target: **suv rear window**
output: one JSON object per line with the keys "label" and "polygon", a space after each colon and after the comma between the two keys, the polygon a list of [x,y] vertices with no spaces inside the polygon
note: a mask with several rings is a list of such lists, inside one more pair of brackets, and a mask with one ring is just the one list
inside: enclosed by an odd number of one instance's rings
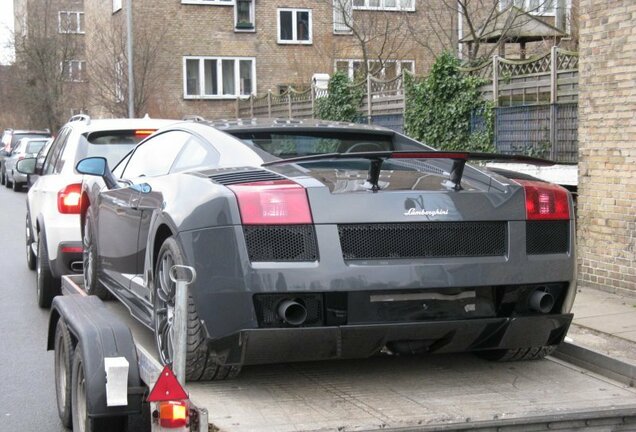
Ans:
{"label": "suv rear window", "polygon": [[42,132],[44,133],[16,133],[12,135],[11,144],[11,148],[14,148],[16,144],[20,139],[25,138],[38,138],[43,137],[47,138],[50,137],[50,133],[46,133]]}
{"label": "suv rear window", "polygon": [[81,139],[83,141],[79,147],[79,153],[76,160],[80,160],[87,157],[105,157],[110,168],[117,165],[121,159],[141,141],[155,130],[145,130],[142,132],[134,130],[123,130],[121,131],[103,131],[84,134]]}

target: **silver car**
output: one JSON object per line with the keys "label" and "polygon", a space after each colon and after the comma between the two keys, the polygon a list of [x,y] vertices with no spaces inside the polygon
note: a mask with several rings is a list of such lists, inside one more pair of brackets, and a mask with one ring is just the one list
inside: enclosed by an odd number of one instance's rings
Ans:
{"label": "silver car", "polygon": [[7,181],[4,185],[8,188],[12,186],[14,191],[21,191],[24,185],[26,185],[28,180],[27,175],[19,172],[14,168],[18,160],[36,156],[41,149],[52,139],[50,138],[22,138],[10,154],[5,160],[6,173],[7,177]]}

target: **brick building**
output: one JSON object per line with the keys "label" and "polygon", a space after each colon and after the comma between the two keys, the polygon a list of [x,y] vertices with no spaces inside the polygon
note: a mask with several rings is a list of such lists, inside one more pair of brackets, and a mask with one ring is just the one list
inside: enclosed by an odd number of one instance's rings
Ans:
{"label": "brick building", "polygon": [[[207,117],[234,116],[236,97],[275,91],[288,86],[306,87],[315,73],[333,74],[336,69],[347,71],[351,76],[363,68],[365,52],[370,71],[387,79],[398,74],[405,68],[420,74],[428,70],[437,52],[457,47],[456,14],[444,12],[444,1],[390,0],[297,0],[290,2],[278,0],[135,0],[132,4],[132,18],[134,31],[135,87],[142,85],[152,87],[148,92],[138,88],[135,93],[136,105],[143,105],[137,115],[148,112],[152,115],[179,117],[189,113]],[[92,62],[101,57],[104,65],[109,64],[104,56],[110,56],[110,79],[92,93],[90,111],[101,114],[124,113],[126,89],[125,51],[116,54],[100,47],[105,32],[95,29],[105,29],[125,36],[126,0],[103,1],[85,0],[89,70],[93,70]],[[444,17],[450,43],[446,45],[426,23],[433,13]],[[90,78],[103,79],[109,72],[101,65]],[[144,62],[139,57],[151,53],[157,44],[161,47]],[[154,77],[140,83],[144,74]],[[417,41],[427,41],[427,50]],[[140,63],[152,65],[144,70]]]}
{"label": "brick building", "polygon": [[580,26],[579,107],[579,199],[578,222],[579,284],[626,294],[636,295],[636,176],[636,22],[636,3],[632,0],[614,0],[607,2],[581,0]]}

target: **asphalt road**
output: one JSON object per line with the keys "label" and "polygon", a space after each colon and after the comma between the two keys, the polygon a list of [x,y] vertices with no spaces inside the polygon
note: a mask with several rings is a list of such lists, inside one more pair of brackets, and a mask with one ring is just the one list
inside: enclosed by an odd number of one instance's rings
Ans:
{"label": "asphalt road", "polygon": [[61,425],[57,412],[53,377],[54,361],[53,352],[45,350],[49,311],[38,308],[36,301],[35,273],[27,268],[25,254],[24,230],[26,207],[26,192],[17,193],[0,185],[0,431],[36,431],[47,432],[68,431]]}

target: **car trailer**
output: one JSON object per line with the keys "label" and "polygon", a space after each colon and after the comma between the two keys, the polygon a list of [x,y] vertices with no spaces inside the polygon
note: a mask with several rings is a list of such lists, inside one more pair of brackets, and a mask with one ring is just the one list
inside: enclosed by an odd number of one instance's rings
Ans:
{"label": "car trailer", "polygon": [[[132,318],[128,310],[119,301],[103,301],[85,294],[80,274],[62,277],[63,295],[55,298],[51,311],[47,349],[55,350],[55,379],[59,414],[63,424],[77,431],[125,431],[130,417],[143,418],[143,431],[221,431],[234,432],[257,431],[297,432],[304,431],[540,431],[557,429],[561,431],[636,431],[636,371],[634,367],[565,342],[554,355],[543,360],[509,363],[493,363],[468,354],[443,354],[424,356],[398,356],[384,355],[362,360],[345,360],[254,366],[246,367],[238,378],[226,381],[184,383],[177,352],[175,358],[175,374],[159,363],[152,332]],[[178,278],[177,286],[185,287],[185,280]]]}

